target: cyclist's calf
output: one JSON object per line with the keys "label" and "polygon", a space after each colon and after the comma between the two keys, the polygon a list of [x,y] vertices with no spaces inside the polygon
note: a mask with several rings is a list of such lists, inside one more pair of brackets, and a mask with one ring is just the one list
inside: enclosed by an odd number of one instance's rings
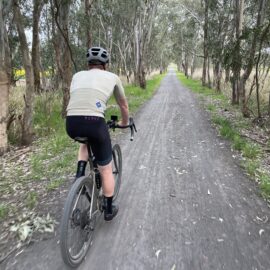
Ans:
{"label": "cyclist's calf", "polygon": [[102,166],[98,165],[98,169],[99,169],[102,181],[102,183],[103,193],[105,197],[112,197],[114,193],[114,179],[112,169],[112,163],[111,161],[108,165]]}

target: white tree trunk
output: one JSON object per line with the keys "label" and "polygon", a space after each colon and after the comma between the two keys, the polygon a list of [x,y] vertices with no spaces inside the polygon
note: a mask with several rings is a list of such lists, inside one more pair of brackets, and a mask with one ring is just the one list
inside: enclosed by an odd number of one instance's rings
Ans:
{"label": "white tree trunk", "polygon": [[8,102],[10,83],[10,73],[9,50],[7,34],[5,26],[5,16],[7,16],[7,13],[10,8],[10,3],[2,3],[5,1],[0,0],[0,106],[0,155],[7,151],[8,146],[7,131],[8,106]]}
{"label": "white tree trunk", "polygon": [[4,71],[0,71],[0,105],[1,103],[0,112],[0,155],[7,151],[8,146],[7,133],[7,127],[8,107],[8,100],[10,84],[7,75],[8,74]]}
{"label": "white tree trunk", "polygon": [[26,74],[26,93],[24,98],[25,104],[24,112],[23,117],[22,130],[21,145],[28,145],[32,142],[33,136],[33,128],[32,124],[33,118],[33,112],[34,78],[33,69],[32,65],[28,46],[23,23],[23,18],[17,0],[14,0],[13,3],[14,19],[17,29],[19,37],[22,54],[22,58],[23,64]]}

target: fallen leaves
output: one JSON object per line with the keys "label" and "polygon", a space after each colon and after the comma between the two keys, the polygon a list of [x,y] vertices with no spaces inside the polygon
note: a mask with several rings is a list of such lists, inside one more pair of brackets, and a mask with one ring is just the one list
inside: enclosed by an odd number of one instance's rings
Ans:
{"label": "fallen leaves", "polygon": [[157,250],[155,254],[158,260],[159,255],[161,251],[162,250]]}
{"label": "fallen leaves", "polygon": [[182,170],[178,168],[174,168],[174,169],[178,175],[181,175],[189,173],[185,170],[184,169]]}
{"label": "fallen leaves", "polygon": [[46,217],[44,217],[36,216],[33,212],[28,215],[24,214],[20,219],[18,223],[11,226],[10,231],[13,232],[17,233],[18,237],[23,243],[26,239],[31,237],[33,233],[37,231],[38,232],[42,233],[47,232],[51,233],[54,232],[54,227],[55,221],[51,218],[49,213]]}

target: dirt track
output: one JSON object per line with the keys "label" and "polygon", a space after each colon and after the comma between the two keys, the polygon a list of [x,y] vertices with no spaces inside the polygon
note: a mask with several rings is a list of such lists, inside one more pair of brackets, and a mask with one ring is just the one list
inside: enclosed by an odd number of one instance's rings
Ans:
{"label": "dirt track", "polygon": [[[237,165],[227,144],[219,138],[207,119],[207,114],[201,110],[193,94],[182,86],[177,79],[175,73],[171,71],[165,78],[156,94],[137,114],[135,118],[138,130],[134,142],[129,142],[129,133],[120,135],[117,139],[122,148],[124,162],[123,167],[123,182],[119,199],[120,209],[118,217],[111,224],[106,224],[101,220],[92,246],[85,261],[78,269],[82,270],[120,270],[137,269],[184,270],[211,269],[242,270],[270,269],[270,224],[268,220],[270,210],[258,194],[255,184],[247,178]],[[14,259],[9,260],[5,269],[36,270],[60,270],[67,269],[62,263],[57,238],[34,244]]]}

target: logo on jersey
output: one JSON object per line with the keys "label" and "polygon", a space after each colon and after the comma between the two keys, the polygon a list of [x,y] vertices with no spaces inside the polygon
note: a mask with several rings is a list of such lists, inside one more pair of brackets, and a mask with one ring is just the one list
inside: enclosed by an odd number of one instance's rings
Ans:
{"label": "logo on jersey", "polygon": [[100,101],[99,101],[96,102],[96,106],[99,110],[102,106]]}

